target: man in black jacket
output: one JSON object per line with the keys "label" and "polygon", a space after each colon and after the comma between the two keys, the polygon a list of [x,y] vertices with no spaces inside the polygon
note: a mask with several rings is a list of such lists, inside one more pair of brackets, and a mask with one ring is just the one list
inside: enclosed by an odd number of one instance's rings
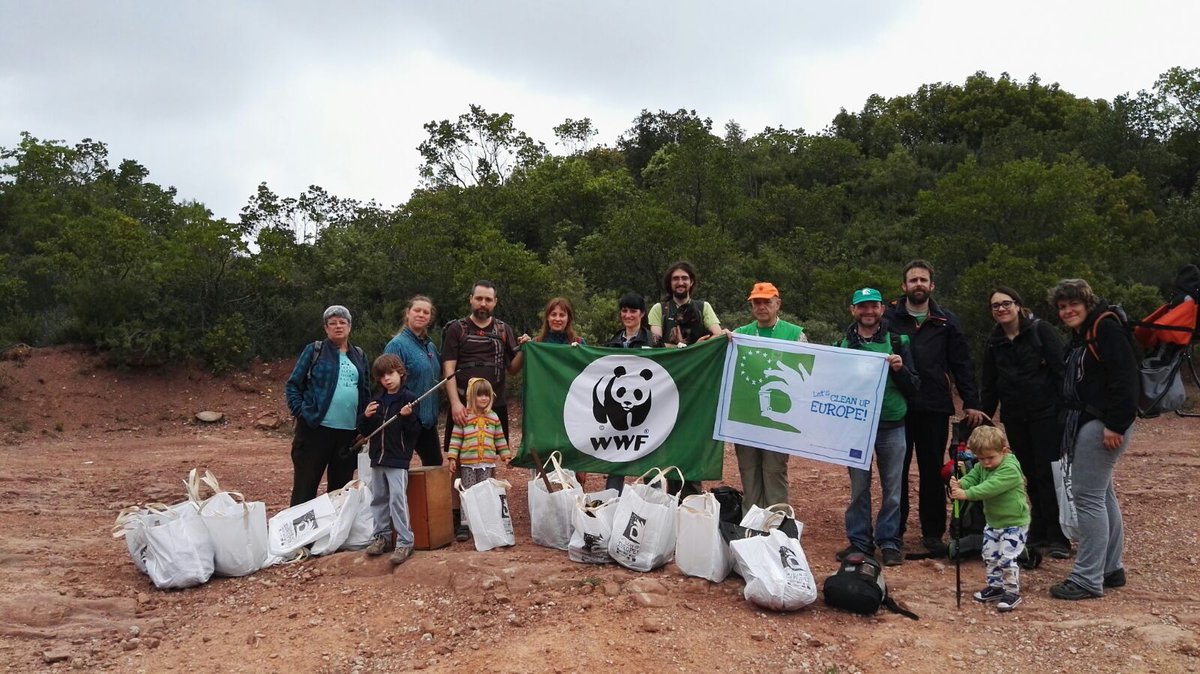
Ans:
{"label": "man in black jacket", "polygon": [[[949,417],[956,412],[950,388],[951,376],[963,403],[964,415],[973,427],[986,419],[980,408],[969,345],[954,315],[938,306],[931,297],[934,288],[932,263],[918,259],[911,262],[904,268],[902,289],[905,295],[886,311],[885,317],[894,331],[908,336],[921,381],[919,392],[909,400],[906,421],[907,450],[905,459],[904,484],[908,484],[912,457],[916,454],[919,474],[919,516],[922,532],[922,543],[929,551],[941,554],[946,550],[942,538],[946,530],[946,495],[940,472],[946,460],[949,435]],[[906,488],[901,497],[901,534],[905,529],[909,511],[908,493]]]}

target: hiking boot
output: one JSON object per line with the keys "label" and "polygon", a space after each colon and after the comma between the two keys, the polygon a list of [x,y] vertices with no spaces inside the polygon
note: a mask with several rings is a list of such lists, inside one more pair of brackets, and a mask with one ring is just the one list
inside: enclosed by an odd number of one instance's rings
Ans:
{"label": "hiking boot", "polygon": [[397,566],[402,564],[407,561],[411,557],[413,550],[411,547],[397,547],[390,557],[389,560],[392,565]]}
{"label": "hiking boot", "polygon": [[997,604],[997,612],[1008,612],[1014,609],[1021,601],[1021,596],[1017,593],[1004,593]]}
{"label": "hiking boot", "polygon": [[851,544],[835,554],[835,559],[840,562],[844,560],[848,556],[854,554],[865,554],[863,555],[874,557],[875,553],[874,547],[867,551],[854,544]]}
{"label": "hiking boot", "polygon": [[1110,588],[1118,588],[1126,586],[1126,576],[1124,568],[1120,568],[1110,573],[1104,575],[1103,580],[1103,587]]}
{"label": "hiking boot", "polygon": [[365,550],[366,554],[373,556],[381,555],[392,550],[392,544],[389,537],[382,535],[376,535],[371,540]]}
{"label": "hiking boot", "polygon": [[999,587],[988,586],[974,593],[973,598],[977,601],[986,603],[1001,600],[1005,595],[1003,588]]}
{"label": "hiking boot", "polygon": [[1044,555],[1056,559],[1067,559],[1070,555],[1070,544],[1061,542],[1054,542],[1044,545],[1042,551]]}
{"label": "hiking boot", "polygon": [[892,548],[885,548],[881,549],[882,563],[885,566],[891,567],[898,566],[903,564],[903,556],[900,551],[900,550]]}
{"label": "hiking boot", "polygon": [[470,539],[470,531],[468,526],[464,524],[459,524],[455,530],[455,540],[459,542],[463,542]]}
{"label": "hiking boot", "polygon": [[1077,600],[1097,598],[1101,595],[1094,595],[1086,589],[1071,580],[1067,580],[1051,586],[1049,591],[1052,597],[1064,600]]}
{"label": "hiking boot", "polygon": [[933,553],[937,556],[948,556],[949,552],[949,547],[938,537],[922,537],[922,544],[929,552]]}

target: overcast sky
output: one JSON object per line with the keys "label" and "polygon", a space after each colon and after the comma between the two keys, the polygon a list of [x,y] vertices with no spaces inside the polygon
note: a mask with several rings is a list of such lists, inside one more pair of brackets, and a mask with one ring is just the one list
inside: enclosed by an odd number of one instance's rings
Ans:
{"label": "overcast sky", "polygon": [[871,93],[892,96],[911,93],[923,83],[960,82],[977,70],[1024,80],[1033,73],[1079,96],[1108,99],[1152,87],[1155,77],[1173,66],[1200,67],[1200,2],[1192,0],[973,3],[960,0],[833,2],[765,2],[549,0],[388,2],[110,1],[0,0],[0,147],[16,146],[21,131],[73,143],[88,137],[108,143],[112,165],[128,157],[148,167],[152,183],[176,186],[181,198],[202,201],[219,217],[234,218],[263,180],[281,196],[295,196],[312,183],[337,195],[393,205],[404,202],[416,186],[424,122],[455,118],[475,102],[493,113],[512,112],[516,126],[555,149],[552,127],[567,118],[591,117],[603,144],[612,144],[642,109],[694,109],[719,129],[732,118],[752,134],[769,125],[820,132],[843,107],[856,112]]}

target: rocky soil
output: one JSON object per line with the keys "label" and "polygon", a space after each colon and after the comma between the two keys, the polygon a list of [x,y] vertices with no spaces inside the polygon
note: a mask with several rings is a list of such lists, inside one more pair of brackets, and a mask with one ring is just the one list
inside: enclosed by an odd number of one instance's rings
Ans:
{"label": "rocky soil", "polygon": [[[1188,672],[1200,669],[1197,545],[1200,511],[1192,488],[1200,461],[1200,419],[1169,417],[1139,422],[1131,448],[1119,465],[1116,484],[1126,519],[1128,585],[1097,600],[1067,603],[1049,598],[1047,588],[1067,574],[1071,560],[1051,560],[1022,578],[1025,601],[1016,611],[1002,615],[965,597],[956,608],[954,565],[930,560],[910,561],[885,573],[894,597],[921,616],[917,623],[890,613],[861,618],[816,604],[789,615],[766,612],[745,601],[736,575],[719,585],[683,576],[673,565],[642,575],[619,567],[573,564],[564,552],[537,547],[529,539],[523,470],[499,471],[516,486],[511,498],[519,538],[515,547],[480,554],[468,543],[421,553],[394,571],[385,559],[350,551],[176,592],[159,591],[132,565],[123,542],[109,535],[116,512],[128,504],[185,499],[182,477],[195,465],[210,468],[227,487],[266,502],[269,515],[286,506],[290,488],[289,425],[280,390],[291,363],[257,364],[248,371],[219,379],[193,370],[120,371],[109,369],[88,351],[36,348],[18,360],[0,361],[0,666],[7,671],[90,669],[129,672],[188,671],[200,666],[228,671],[306,672],[475,671],[485,672],[708,671],[856,672],[965,670],[981,672]],[[834,552],[845,545],[841,520],[849,483],[844,469],[793,458],[790,469],[793,504],[805,525],[803,545],[818,581],[835,571]],[[965,593],[982,585],[982,563],[970,561],[961,568]],[[739,485],[731,450],[724,463],[727,482]],[[204,423],[194,416],[204,409],[223,413],[221,421]]]}

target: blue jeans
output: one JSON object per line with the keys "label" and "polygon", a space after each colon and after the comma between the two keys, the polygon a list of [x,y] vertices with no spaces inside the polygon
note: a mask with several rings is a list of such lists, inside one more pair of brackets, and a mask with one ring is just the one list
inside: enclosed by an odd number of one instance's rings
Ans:
{"label": "blue jeans", "polygon": [[1096,596],[1103,595],[1103,576],[1123,568],[1123,520],[1113,484],[1113,471],[1118,460],[1127,448],[1132,429],[1127,430],[1120,446],[1112,451],[1103,446],[1103,422],[1091,419],[1080,428],[1076,438],[1073,462],[1071,466],[1072,489],[1077,513],[1079,537],[1074,567],[1067,578]]}
{"label": "blue jeans", "polygon": [[903,425],[893,428],[880,428],[877,432],[874,453],[880,476],[882,500],[872,537],[871,512],[871,470],[849,469],[851,488],[851,498],[845,514],[845,524],[847,536],[850,542],[864,551],[873,549],[877,544],[879,548],[901,549],[901,532],[900,509],[901,497],[904,487],[903,477],[906,448],[905,429]]}
{"label": "blue jeans", "polygon": [[396,536],[396,547],[414,547],[414,536],[411,527],[407,498],[408,469],[378,466],[373,469],[371,488],[372,497],[371,506],[375,527],[374,535],[387,537],[394,528]]}

